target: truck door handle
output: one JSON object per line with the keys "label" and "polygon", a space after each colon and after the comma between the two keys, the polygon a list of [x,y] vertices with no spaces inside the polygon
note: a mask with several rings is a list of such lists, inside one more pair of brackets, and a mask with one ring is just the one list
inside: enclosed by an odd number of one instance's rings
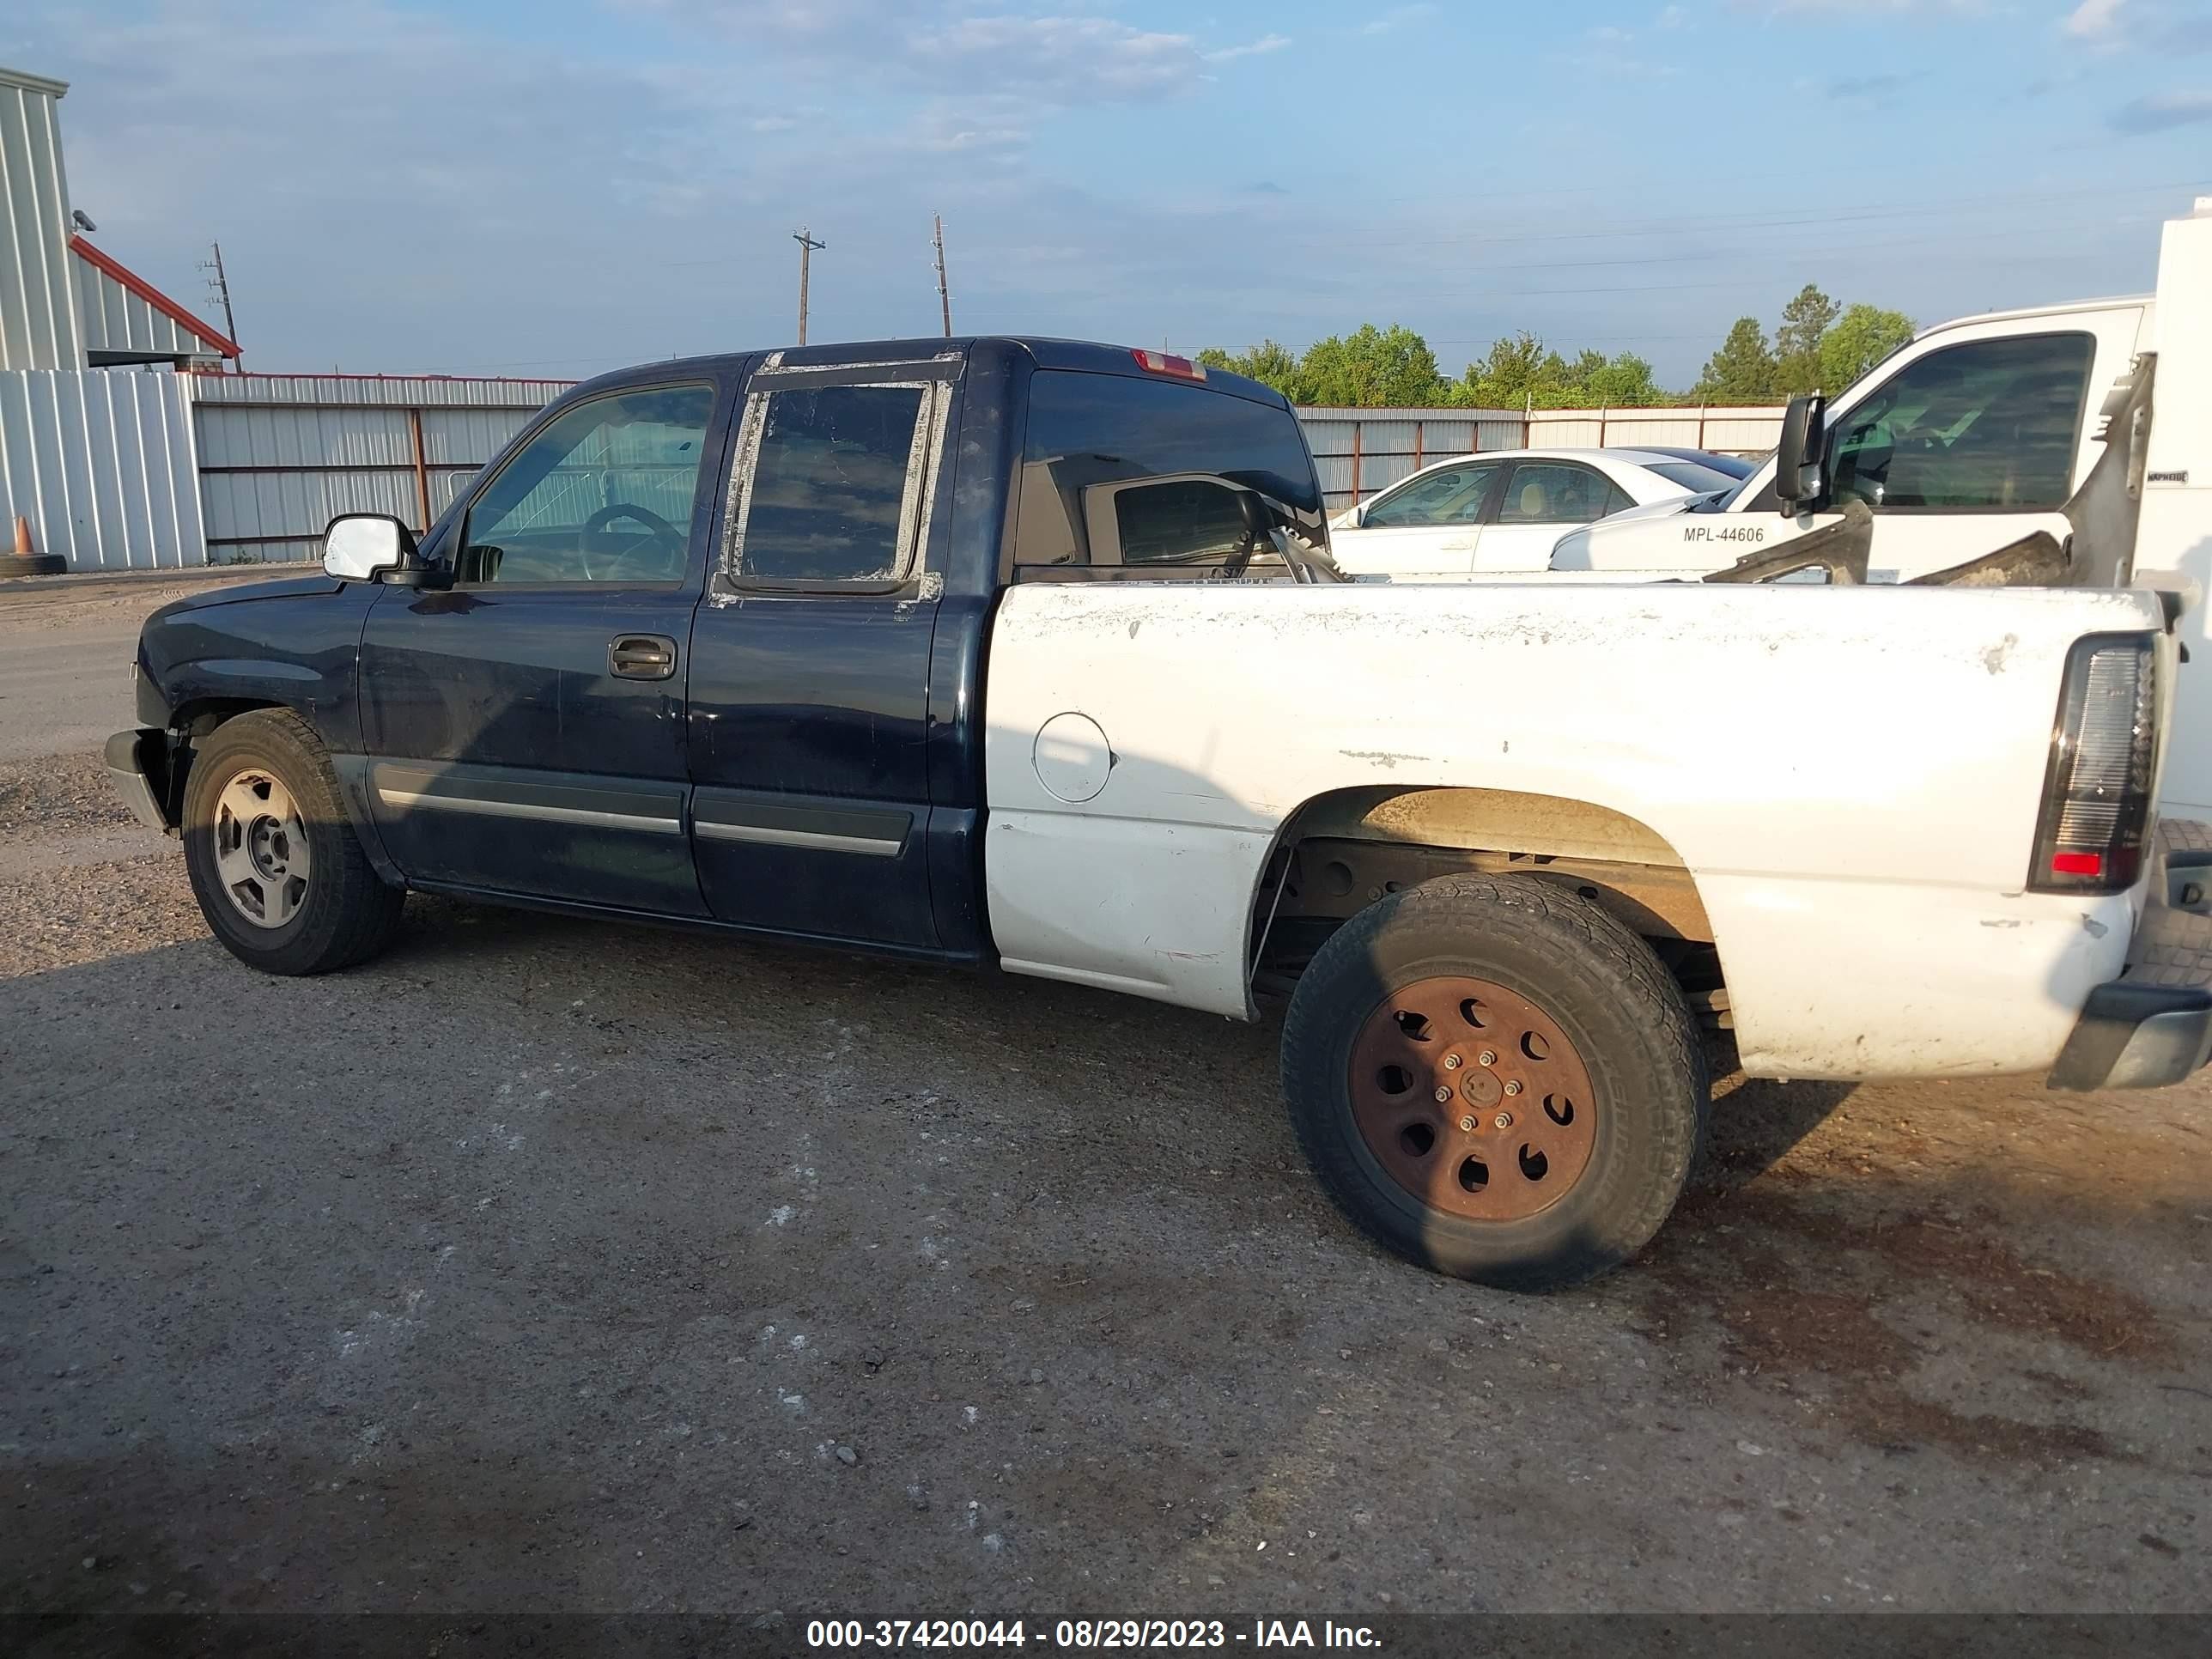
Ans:
{"label": "truck door handle", "polygon": [[628,634],[616,636],[610,643],[608,655],[611,672],[616,677],[653,681],[668,679],[675,673],[678,654],[676,642],[667,636]]}

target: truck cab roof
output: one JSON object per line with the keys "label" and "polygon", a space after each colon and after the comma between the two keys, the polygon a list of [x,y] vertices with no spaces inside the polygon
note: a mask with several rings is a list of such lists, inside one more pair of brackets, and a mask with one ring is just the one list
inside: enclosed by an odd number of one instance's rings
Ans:
{"label": "truck cab roof", "polygon": [[[1290,409],[1288,400],[1272,386],[1227,370],[1192,366],[1189,374],[1145,367],[1137,348],[1048,337],[986,336],[911,338],[791,346],[702,354],[651,363],[655,370],[673,375],[730,367],[771,350],[779,354],[781,367],[831,369],[891,362],[909,362],[946,356],[968,356],[977,346],[997,345],[1027,356],[1036,368],[1120,375],[1133,379],[1172,379],[1274,407]],[[644,363],[612,371],[580,385],[575,392],[633,380]],[[1143,354],[1170,364],[1190,364],[1191,360],[1145,350]]]}

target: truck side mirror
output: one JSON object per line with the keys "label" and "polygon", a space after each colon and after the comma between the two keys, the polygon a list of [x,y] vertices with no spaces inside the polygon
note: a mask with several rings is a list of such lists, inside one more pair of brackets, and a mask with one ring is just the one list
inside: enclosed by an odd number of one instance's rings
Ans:
{"label": "truck side mirror", "polygon": [[1248,488],[1239,488],[1234,493],[1246,532],[1254,544],[1264,544],[1268,542],[1270,531],[1275,524],[1275,516],[1262,496],[1257,492]]}
{"label": "truck side mirror", "polygon": [[417,555],[413,532],[397,518],[385,514],[343,514],[332,519],[325,528],[323,564],[326,574],[345,580],[367,580],[407,566]]}
{"label": "truck side mirror", "polygon": [[1792,516],[1817,502],[1825,493],[1825,398],[1815,392],[1792,398],[1786,410],[1777,449],[1775,487],[1783,515]]}

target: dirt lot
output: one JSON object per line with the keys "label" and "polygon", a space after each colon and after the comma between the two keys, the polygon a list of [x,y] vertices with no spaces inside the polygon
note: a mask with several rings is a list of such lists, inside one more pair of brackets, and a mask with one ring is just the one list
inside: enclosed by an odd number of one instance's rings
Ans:
{"label": "dirt lot", "polygon": [[1055,985],[927,971],[416,900],[399,948],[369,969],[307,982],[251,976],[205,936],[174,853],[112,802],[86,732],[123,723],[130,624],[152,594],[0,615],[0,1441],[2,1610],[701,1609],[796,1622],[823,1613],[1305,1615],[1489,1608],[2200,1610],[2212,1598],[2212,1089],[2074,1098],[2022,1081],[1857,1088],[1723,1081],[1711,1153],[1692,1195],[1645,1261],[1584,1292],[1532,1302],[1436,1280],[1381,1257],[1335,1218],[1299,1166],[1274,1091],[1273,1032]]}

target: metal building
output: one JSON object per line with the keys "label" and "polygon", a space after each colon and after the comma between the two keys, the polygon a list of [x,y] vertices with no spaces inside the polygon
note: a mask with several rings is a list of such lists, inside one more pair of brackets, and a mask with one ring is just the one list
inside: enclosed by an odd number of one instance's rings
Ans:
{"label": "metal building", "polygon": [[218,368],[239,356],[236,343],[85,239],[91,222],[71,209],[57,110],[67,84],[45,76],[0,67],[0,550],[13,545],[7,533],[19,517],[28,529],[33,555],[72,569],[199,565],[206,561],[189,378],[174,370]]}
{"label": "metal building", "polygon": [[70,279],[70,215],[56,106],[66,90],[65,83],[0,66],[0,369],[76,369],[84,368]]}

